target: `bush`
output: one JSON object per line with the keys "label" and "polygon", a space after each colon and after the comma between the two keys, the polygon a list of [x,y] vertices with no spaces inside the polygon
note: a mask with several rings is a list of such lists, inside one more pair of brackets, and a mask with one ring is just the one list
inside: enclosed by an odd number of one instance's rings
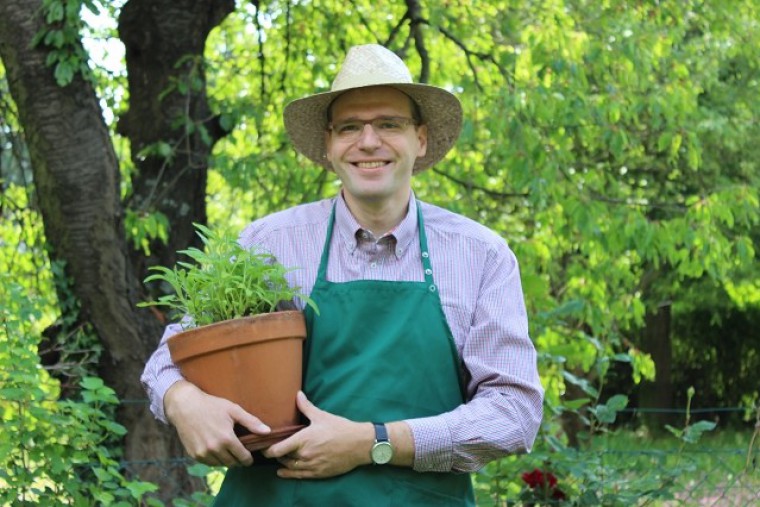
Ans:
{"label": "bush", "polygon": [[118,457],[112,449],[119,447],[109,445],[125,434],[125,428],[113,421],[112,412],[118,401],[116,394],[97,377],[84,377],[79,383],[76,397],[59,402],[60,385],[40,366],[37,351],[41,336],[33,331],[42,316],[39,298],[31,297],[22,287],[3,276],[0,309],[0,412],[3,430],[0,439],[0,505],[89,505],[93,504],[131,506],[140,501],[146,493],[155,490],[155,484],[127,480],[120,471]]}

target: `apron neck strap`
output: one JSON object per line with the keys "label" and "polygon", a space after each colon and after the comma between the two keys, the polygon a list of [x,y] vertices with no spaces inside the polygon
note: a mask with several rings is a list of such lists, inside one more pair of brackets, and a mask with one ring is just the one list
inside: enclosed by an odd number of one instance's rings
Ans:
{"label": "apron neck strap", "polygon": [[332,207],[332,208],[322,253],[318,272],[317,279],[326,280],[326,275],[329,256],[329,249],[335,220],[337,197]]}
{"label": "apron neck strap", "polygon": [[[420,202],[416,199],[417,216],[422,264],[426,283],[433,286],[432,270],[428,248]],[[329,249],[334,228],[337,200],[336,198],[332,208],[318,272],[318,279],[326,280],[327,268],[329,257]]]}

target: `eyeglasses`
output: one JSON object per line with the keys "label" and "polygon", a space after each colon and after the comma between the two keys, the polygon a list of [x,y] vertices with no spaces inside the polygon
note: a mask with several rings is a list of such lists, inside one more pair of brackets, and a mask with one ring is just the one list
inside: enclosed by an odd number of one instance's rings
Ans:
{"label": "eyeglasses", "polygon": [[370,124],[377,135],[384,139],[402,135],[409,125],[417,125],[418,121],[412,118],[388,116],[376,118],[369,120],[350,120],[328,125],[328,129],[333,132],[340,141],[351,142],[358,140],[364,130],[365,125]]}

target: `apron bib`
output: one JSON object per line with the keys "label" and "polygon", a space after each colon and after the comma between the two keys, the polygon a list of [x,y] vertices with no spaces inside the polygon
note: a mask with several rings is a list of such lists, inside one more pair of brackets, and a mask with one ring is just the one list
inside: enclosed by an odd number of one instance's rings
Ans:
{"label": "apron bib", "polygon": [[[459,357],[434,284],[421,211],[418,203],[417,214],[425,282],[403,282],[372,280],[359,280],[342,283],[329,282],[326,278],[335,211],[333,207],[317,278],[310,296],[321,312],[318,316],[307,306],[305,312],[307,327],[304,355],[304,391],[311,402],[321,409],[352,420],[382,422],[432,416],[452,410],[463,402]],[[359,467],[341,476],[316,480],[287,480],[276,477],[276,466],[259,466],[229,469],[214,506],[355,506],[380,507],[403,506],[475,506],[470,474],[440,473],[420,473],[404,467],[367,465]]]}

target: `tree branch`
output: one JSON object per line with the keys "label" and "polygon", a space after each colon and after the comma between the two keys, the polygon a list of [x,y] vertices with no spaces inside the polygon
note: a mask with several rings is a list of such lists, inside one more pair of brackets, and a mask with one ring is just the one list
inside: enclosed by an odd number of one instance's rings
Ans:
{"label": "tree branch", "polygon": [[419,80],[420,83],[428,83],[430,76],[430,60],[421,27],[423,20],[421,13],[421,9],[418,0],[406,0],[407,12],[405,15],[410,21],[410,36],[414,39],[415,47],[421,59],[421,66]]}
{"label": "tree branch", "polygon": [[430,170],[470,190],[475,190],[480,191],[493,198],[501,199],[524,198],[528,197],[530,193],[514,193],[500,192],[477,185],[476,185],[471,182],[460,179],[449,174],[437,168],[434,167]]}

